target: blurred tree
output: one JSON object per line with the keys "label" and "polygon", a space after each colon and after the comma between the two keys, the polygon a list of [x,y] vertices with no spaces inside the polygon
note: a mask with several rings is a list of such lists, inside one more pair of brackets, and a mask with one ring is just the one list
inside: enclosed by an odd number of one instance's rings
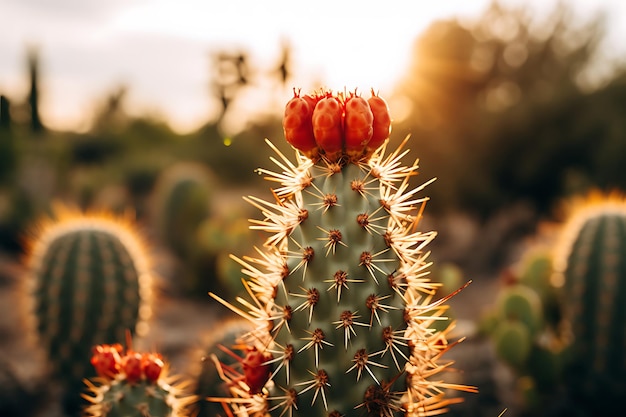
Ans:
{"label": "blurred tree", "polygon": [[279,60],[279,64],[274,74],[279,81],[283,87],[286,86],[287,82],[291,75],[291,66],[292,64],[291,59],[292,49],[290,45],[287,41],[283,41],[281,45],[281,54]]}
{"label": "blurred tree", "polygon": [[28,70],[30,82],[30,90],[28,98],[28,103],[30,108],[31,128],[34,133],[40,133],[45,129],[41,119],[39,110],[40,90],[40,80],[39,82],[40,73],[39,54],[37,49],[31,48],[28,52],[27,58],[28,62]]}
{"label": "blurred tree", "polygon": [[0,129],[10,129],[11,125],[10,102],[8,98],[4,95],[0,95]]}
{"label": "blurred tree", "polygon": [[622,115],[626,109],[626,71],[618,71],[612,80],[593,86],[594,65],[601,61],[599,47],[604,37],[603,16],[591,17],[582,22],[575,20],[573,10],[561,2],[546,18],[538,19],[526,8],[514,8],[493,3],[476,22],[462,24],[457,21],[436,22],[416,41],[410,66],[395,95],[396,102],[407,103],[408,113],[396,126],[395,140],[412,131],[418,154],[423,160],[422,173],[426,179],[437,175],[438,179],[429,191],[433,197],[432,212],[441,212],[444,207],[473,214],[484,220],[506,207],[523,201],[530,202],[539,215],[547,213],[558,198],[584,184],[626,188],[626,173],[620,167],[626,166],[626,124]]}
{"label": "blurred tree", "polygon": [[221,51],[213,54],[213,63],[214,71],[211,83],[212,90],[222,104],[222,115],[226,113],[231,103],[239,92],[244,87],[249,83],[250,72],[248,64],[248,54],[243,51],[228,52],[226,51]]}

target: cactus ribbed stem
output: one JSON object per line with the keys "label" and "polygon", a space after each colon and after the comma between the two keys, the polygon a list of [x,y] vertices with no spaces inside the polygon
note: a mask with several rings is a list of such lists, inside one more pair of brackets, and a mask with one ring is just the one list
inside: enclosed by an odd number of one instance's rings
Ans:
{"label": "cactus ribbed stem", "polygon": [[[417,163],[406,166],[402,163],[408,138],[394,151],[386,156],[384,146],[372,152],[354,145],[341,156],[341,146],[330,142],[335,136],[325,136],[320,148],[311,150],[311,142],[304,142],[306,124],[300,124],[290,143],[298,143],[307,155],[297,152],[295,165],[271,144],[278,156],[274,161],[282,171],[258,170],[279,185],[273,192],[274,200],[268,202],[252,196],[246,199],[261,211],[263,220],[252,220],[251,228],[266,231],[269,235],[257,258],[237,259],[247,277],[246,287],[251,300],[240,299],[242,310],[214,295],[217,299],[256,324],[257,328],[243,338],[250,344],[240,373],[223,372],[234,398],[224,399],[239,415],[306,416],[426,416],[441,413],[459,399],[447,397],[447,389],[475,391],[473,387],[443,382],[441,374],[450,364],[440,358],[454,343],[447,342],[453,323],[442,331],[434,330],[433,322],[445,319],[446,300],[433,300],[438,284],[429,280],[426,247],[436,233],[419,231],[418,226],[427,198],[420,195],[426,184],[411,187],[411,180],[417,173]],[[264,365],[271,364],[271,375],[252,374],[245,363],[260,356]],[[307,105],[296,95],[299,105],[306,109]],[[301,111],[288,105],[287,113]],[[250,389],[260,381],[262,389]],[[315,112],[331,111],[317,106]]]}
{"label": "cactus ribbed stem", "polygon": [[102,214],[83,214],[57,206],[54,217],[40,223],[33,240],[28,261],[30,293],[34,325],[39,342],[50,358],[56,375],[69,384],[71,390],[80,385],[83,378],[89,376],[89,359],[92,347],[99,343],[112,343],[123,339],[127,330],[145,335],[147,329],[147,320],[151,313],[150,308],[151,274],[150,265],[144,245],[128,220],[118,219]]}
{"label": "cactus ribbed stem", "polygon": [[[557,282],[564,282],[564,318],[572,337],[570,369],[570,376],[575,383],[569,384],[577,398],[591,404],[591,410],[611,413],[621,408],[621,400],[626,393],[626,334],[623,327],[626,322],[626,201],[623,197],[606,196],[589,203],[572,216],[565,229],[562,245],[556,260]],[[602,407],[594,400],[603,397]]]}

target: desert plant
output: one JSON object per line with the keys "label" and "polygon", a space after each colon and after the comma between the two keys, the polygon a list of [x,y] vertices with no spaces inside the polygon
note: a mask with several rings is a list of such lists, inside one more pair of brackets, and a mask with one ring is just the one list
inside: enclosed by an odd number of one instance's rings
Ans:
{"label": "desert plant", "polygon": [[[83,213],[59,206],[55,208],[54,215],[39,222],[32,232],[32,238],[29,242],[27,290],[37,343],[47,354],[55,376],[67,386],[68,398],[79,398],[76,393],[82,385],[82,379],[90,375],[89,356],[93,346],[100,343],[112,343],[123,339],[127,330],[140,335],[146,333],[150,314],[151,266],[145,245],[129,218],[116,218],[105,214]],[[67,407],[74,408],[73,401],[69,400]]]}
{"label": "desert plant", "polygon": [[616,415],[621,413],[621,402],[626,394],[626,361],[624,324],[626,320],[626,200],[623,196],[593,193],[571,216],[564,228],[561,242],[555,260],[555,282],[563,285],[563,311],[565,327],[565,337],[571,338],[566,369],[567,386],[572,398],[591,415]]}
{"label": "desert plant", "polygon": [[[201,369],[196,386],[196,393],[197,397],[202,399],[223,397],[229,395],[229,389],[227,383],[220,378],[219,367],[215,364],[225,363],[233,359],[234,352],[231,350],[244,343],[240,338],[253,329],[253,324],[247,320],[239,317],[234,317],[220,322],[217,327],[210,332],[210,337],[205,346]],[[223,405],[218,402],[208,401],[199,401],[198,406],[198,417],[226,417],[229,415]]]}
{"label": "desert plant", "polygon": [[159,239],[177,255],[183,258],[190,256],[196,245],[196,231],[198,227],[211,213],[211,198],[214,186],[210,172],[206,167],[198,163],[186,162],[180,162],[169,167],[158,177],[153,194],[152,209],[153,225]]}
{"label": "desert plant", "polygon": [[426,245],[435,237],[435,232],[422,232],[417,229],[427,197],[418,196],[427,184],[412,186],[411,181],[417,173],[417,163],[403,165],[408,139],[388,155],[385,144],[390,132],[390,118],[386,103],[374,93],[368,101],[356,93],[342,94],[323,92],[315,95],[295,94],[286,107],[283,123],[286,140],[297,150],[295,164],[268,141],[279,157],[271,158],[279,168],[278,172],[260,169],[276,185],[270,201],[251,196],[246,199],[261,211],[263,220],[252,220],[251,228],[270,234],[256,257],[239,259],[251,300],[240,298],[243,310],[214,294],[217,299],[254,323],[256,328],[242,338],[247,342],[238,368],[220,364],[222,375],[229,385],[231,398],[213,399],[229,404],[237,415],[376,416],[422,416],[440,414],[459,399],[448,397],[448,389],[475,391],[470,387],[444,380],[441,374],[451,364],[442,360],[442,355],[455,344],[447,342],[453,323],[440,332],[432,324],[445,318],[447,296],[435,301],[433,294],[440,284],[429,280]]}
{"label": "desert plant", "polygon": [[190,405],[196,401],[196,397],[184,393],[186,382],[176,382],[179,378],[168,375],[168,366],[159,353],[141,353],[134,351],[129,346],[125,352],[120,344],[108,345],[95,346],[91,361],[98,376],[86,381],[88,388],[88,393],[82,396],[91,404],[85,408],[85,416],[100,417],[181,417],[189,415]]}

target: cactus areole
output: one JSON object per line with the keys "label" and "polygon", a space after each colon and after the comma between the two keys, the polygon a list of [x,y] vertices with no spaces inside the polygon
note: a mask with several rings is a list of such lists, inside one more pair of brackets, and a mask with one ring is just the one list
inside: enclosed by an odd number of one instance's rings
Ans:
{"label": "cactus areole", "polygon": [[[452,323],[443,331],[434,330],[433,322],[445,319],[446,299],[432,299],[439,284],[429,281],[426,245],[435,237],[435,232],[420,232],[417,227],[427,198],[419,195],[427,184],[411,187],[410,181],[417,173],[417,163],[405,166],[402,161],[409,151],[404,149],[408,138],[393,152],[385,154],[391,119],[385,101],[374,93],[368,101],[356,93],[342,94],[327,92],[305,95],[296,92],[287,104],[283,123],[286,140],[297,150],[295,164],[268,142],[279,157],[271,159],[280,168],[276,172],[264,169],[258,170],[278,186],[272,189],[273,201],[266,201],[252,196],[245,199],[261,211],[263,220],[251,220],[251,228],[268,232],[264,247],[256,249],[258,257],[232,258],[241,264],[249,299],[238,297],[240,308],[212,293],[214,298],[256,324],[256,329],[243,337],[247,346],[240,349],[249,356],[234,365],[218,363],[223,378],[229,385],[232,398],[210,398],[229,405],[236,415],[261,416],[429,416],[444,413],[448,406],[461,400],[448,397],[449,390],[475,391],[475,388],[449,382],[440,374],[451,365],[440,358],[454,343],[447,342]],[[259,372],[250,372],[251,363],[257,365]]]}

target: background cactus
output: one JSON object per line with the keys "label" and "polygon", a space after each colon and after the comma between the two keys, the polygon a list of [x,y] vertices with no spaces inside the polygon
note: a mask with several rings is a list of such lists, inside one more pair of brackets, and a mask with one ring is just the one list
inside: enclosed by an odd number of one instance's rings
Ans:
{"label": "background cactus", "polygon": [[138,353],[129,348],[124,353],[120,345],[99,345],[94,348],[94,354],[90,360],[99,376],[86,381],[89,388],[84,397],[90,404],[85,410],[85,416],[102,417],[180,417],[188,415],[190,411],[189,407],[197,398],[183,394],[186,383],[175,383],[176,378],[167,375],[168,369],[160,354],[152,353]]}
{"label": "background cactus", "polygon": [[195,249],[195,234],[198,227],[211,213],[211,200],[213,184],[210,173],[207,168],[200,164],[189,162],[180,162],[171,166],[160,175],[155,186],[153,197],[153,225],[159,239],[165,244],[177,255],[183,257],[187,256]]}
{"label": "background cactus", "polygon": [[486,312],[479,326],[482,334],[491,338],[497,357],[508,365],[515,375],[515,385],[526,410],[530,410],[536,415],[549,415],[546,411],[547,401],[554,402],[554,398],[560,390],[562,381],[563,343],[560,332],[560,304],[558,304],[558,290],[550,283],[553,271],[552,251],[546,246],[533,244],[524,252],[519,262],[503,274],[500,290],[492,309]]}
{"label": "background cactus", "polygon": [[[238,346],[244,344],[240,337],[253,330],[253,324],[249,321],[240,317],[236,317],[221,322],[210,332],[211,338],[207,342],[203,354],[201,370],[196,385],[196,396],[201,399],[225,397],[229,395],[229,389],[227,384],[221,378],[215,363],[229,363],[233,358],[230,352],[236,351]],[[228,415],[222,404],[216,401],[199,401],[197,407],[198,413],[198,417],[227,417]]]}
{"label": "background cactus", "polygon": [[81,380],[90,374],[89,359],[92,347],[99,343],[111,343],[123,339],[126,330],[144,335],[147,330],[147,320],[151,313],[149,304],[151,285],[150,262],[141,239],[132,228],[130,221],[97,214],[81,214],[58,206],[53,217],[41,222],[32,241],[28,259],[30,292],[32,303],[32,315],[38,343],[46,352],[56,377],[62,380],[67,388],[68,399],[67,406],[72,410],[78,403]]}
{"label": "background cactus", "polygon": [[238,299],[244,304],[243,311],[216,296],[219,300],[256,324],[256,329],[244,337],[247,342],[240,372],[223,372],[232,369],[225,365],[222,371],[235,398],[225,399],[237,413],[253,415],[359,416],[432,415],[442,412],[457,399],[447,397],[447,389],[475,389],[443,381],[440,373],[450,365],[441,361],[441,355],[453,345],[447,342],[452,325],[439,332],[432,327],[434,322],[445,318],[445,298],[434,302],[433,295],[439,284],[429,281],[426,246],[436,233],[416,230],[427,198],[418,196],[426,184],[413,187],[410,183],[417,171],[417,164],[403,165],[406,141],[388,156],[380,146],[389,133],[389,117],[385,102],[374,94],[369,103],[356,94],[346,96],[323,93],[315,96],[296,96],[287,104],[284,122],[286,138],[298,151],[295,165],[275,148],[279,158],[273,159],[282,172],[258,170],[277,184],[272,202],[249,196],[248,201],[260,210],[264,218],[252,221],[251,228],[268,232],[269,236],[256,258],[240,259],[251,300]]}
{"label": "background cactus", "polygon": [[[568,220],[558,232],[557,243],[552,249],[531,247],[517,266],[510,271],[493,310],[482,321],[482,331],[491,335],[499,357],[511,366],[517,375],[520,392],[524,397],[526,410],[535,415],[574,414],[579,416],[616,415],[621,413],[621,399],[626,392],[626,369],[623,350],[626,309],[623,298],[626,293],[626,267],[623,259],[626,254],[626,200],[621,196],[593,193],[588,197],[572,201]],[[557,411],[554,404],[560,404]]]}
{"label": "background cactus", "polygon": [[158,178],[152,197],[152,224],[158,240],[175,255],[177,260],[176,283],[178,289],[188,294],[206,293],[211,289],[216,289],[210,284],[214,279],[214,259],[207,257],[202,245],[199,245],[198,236],[201,226],[214,213],[211,201],[214,185],[211,174],[207,168],[201,164],[189,162],[180,162],[169,167]]}
{"label": "background cactus", "polygon": [[585,206],[574,213],[565,227],[560,248],[555,260],[555,281],[563,284],[563,307],[567,336],[572,338],[566,376],[571,397],[585,409],[589,415],[619,415],[622,411],[622,401],[626,392],[626,353],[624,347],[626,343],[624,328],[626,321],[626,198],[614,195],[604,196],[592,195]]}

